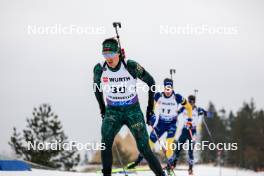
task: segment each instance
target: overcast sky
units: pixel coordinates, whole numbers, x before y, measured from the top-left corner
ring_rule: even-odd
[[[209,101],[213,102],[218,109],[223,108],[236,111],[241,106],[243,101],[249,101],[253,97],[259,109],[264,107],[263,60],[264,47],[263,43],[264,35],[263,7],[264,3],[262,0],[198,0],[144,1],[136,0],[128,2],[123,0],[115,1],[99,1],[73,0],[69,1],[49,0],[44,1],[30,0],[21,1],[17,0],[2,1],[0,3],[0,119],[0,153],[10,150],[7,142],[12,132],[12,127],[16,126],[20,131],[26,126],[25,119],[31,116],[33,107],[43,103],[50,103],[62,121],[67,135],[72,139],[82,142],[91,141],[99,141],[101,123],[98,106],[92,91],[92,71],[95,64],[103,61],[101,54],[101,43],[104,39],[115,35],[112,25],[112,21],[122,21],[122,27],[120,31],[122,45],[125,47],[127,57],[135,60],[153,75],[159,85],[164,78],[169,76],[169,68],[175,68],[177,72],[175,79],[175,90],[184,96],[188,96],[195,88],[199,90],[198,105],[207,107]],[[87,32],[60,33],[58,25],[64,28],[88,28]],[[141,107],[145,113],[147,96],[140,92]],[[58,31],[44,33],[40,31],[45,27],[57,27]],[[34,27],[39,29],[39,33],[32,33]],[[168,34],[164,29],[169,29]]]

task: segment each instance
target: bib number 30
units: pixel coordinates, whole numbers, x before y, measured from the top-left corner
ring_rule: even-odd
[[[126,87],[124,86],[120,86],[116,87],[111,87],[111,92],[114,93],[125,93],[126,91]]]

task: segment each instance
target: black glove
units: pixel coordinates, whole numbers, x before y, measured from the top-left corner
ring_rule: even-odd
[[[207,117],[207,111],[202,108],[198,108],[198,115],[202,115],[206,117]]]
[[[153,109],[148,107],[146,113],[146,123],[149,125],[153,124],[152,123],[152,121],[151,121],[153,117],[154,115],[155,117],[154,111],[153,113]]]
[[[187,129],[192,129],[192,118],[188,118],[186,124],[185,124]]]
[[[105,115],[105,108],[102,108],[100,114],[101,112],[101,116],[102,120],[104,119]]]

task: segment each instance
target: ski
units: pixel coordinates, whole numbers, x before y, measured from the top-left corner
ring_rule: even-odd
[[[150,169],[147,165],[146,167],[139,167],[131,169],[127,169],[126,167],[126,172],[129,173],[133,173],[143,171],[150,171]],[[112,173],[124,173],[124,172],[123,168],[113,168],[112,171]],[[95,172],[100,173],[101,173],[101,170],[99,170]]]
[[[150,171],[150,169],[147,165],[146,167],[138,167],[130,169],[126,169],[128,168],[125,169],[129,172],[147,171]],[[114,168],[113,170],[112,168],[112,173],[118,173],[116,172],[120,173],[121,170],[122,172],[122,168]]]
[[[125,170],[129,173],[132,173],[146,171],[151,171],[151,169],[147,166],[143,166],[134,168],[130,169],[125,168],[127,169]],[[123,168],[113,168],[112,171],[112,173],[123,173]],[[175,168],[174,171],[186,171],[189,169],[185,168]],[[101,170],[96,171],[99,172],[101,172]]]

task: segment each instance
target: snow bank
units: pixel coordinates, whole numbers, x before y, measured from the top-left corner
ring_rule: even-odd
[[[264,172],[261,172],[257,173],[252,171],[240,169],[232,168],[221,168],[208,165],[198,165],[194,167],[194,172],[196,176],[247,176],[264,176]],[[101,174],[91,173],[76,173],[70,172],[54,171],[46,170],[34,169],[31,171],[2,171],[0,172],[0,176],[98,176]],[[139,172],[136,174],[129,174],[129,176],[151,176],[155,175],[152,172],[148,171],[146,172]],[[179,172],[177,169],[176,174],[178,176],[187,176],[187,171],[180,170]],[[115,176],[122,176],[125,174],[112,174]]]

